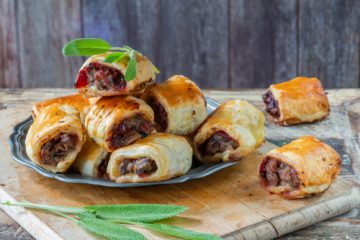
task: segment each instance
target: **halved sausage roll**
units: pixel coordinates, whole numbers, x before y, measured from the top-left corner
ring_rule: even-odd
[[[52,172],[65,172],[71,165],[80,151],[86,139],[86,135],[80,120],[79,113],[74,107],[67,105],[63,105],[56,103],[42,109],[35,119],[28,132],[26,138],[26,152],[30,159],[35,163]]]
[[[236,161],[247,155],[256,149],[264,142],[265,134],[265,130],[264,126],[265,118],[262,112],[248,102],[240,100],[231,100],[219,106],[207,119],[199,129],[194,138],[194,151],[197,159],[203,162]]]
[[[341,163],[340,157],[334,149],[311,136],[304,136],[281,147],[272,150],[266,154],[259,167],[260,181],[262,186],[269,192],[279,194],[284,197],[289,199],[305,197],[320,193],[326,190],[336,178],[340,171]]]
[[[206,103],[203,94],[197,85],[189,79],[181,75],[176,75],[161,84],[156,84],[147,89],[142,98],[154,109],[156,126],[157,131],[183,135],[189,134],[196,130],[199,126],[207,117]]]
[[[119,149],[112,153],[108,165],[107,172],[111,180],[119,183],[132,182],[140,182],[159,181],[168,179],[183,175],[191,168],[192,162],[192,149],[190,145],[184,137],[170,134],[158,133],[149,136],[149,137],[139,140],[133,144]]]
[[[106,171],[108,162],[110,155],[106,150],[106,149],[100,146],[92,139],[88,137],[82,149],[76,158],[72,166],[75,170],[83,175],[92,177],[101,178],[107,178],[107,174]]]
[[[280,125],[290,125],[302,123],[308,123],[320,120],[329,115],[330,109],[328,99],[320,81],[316,78],[298,77],[289,81],[277,84],[272,84],[263,96],[263,100],[266,106],[266,111],[272,121]]]
[[[34,119],[38,115],[41,110],[50,105],[56,103],[63,105],[69,105],[74,107],[79,111],[82,122],[84,122],[87,115],[90,109],[90,99],[86,98],[81,94],[76,94],[72,95],[64,96],[60,97],[51,99],[41,102],[36,103],[33,107],[32,110],[32,114]]]
[[[135,94],[141,92],[155,81],[156,76],[153,64],[146,57],[136,53],[136,78],[130,81],[125,81],[125,75],[128,63],[124,61],[109,63],[104,62],[105,58],[109,53],[99,55],[95,55],[87,59],[79,71],[75,85],[78,90],[87,97],[110,96],[128,94]]]
[[[89,136],[95,140],[99,145],[105,148],[108,152],[112,152],[118,148],[128,145],[137,140],[145,137],[154,131],[154,114],[152,109],[143,100],[130,96],[114,96],[112,97],[104,97],[97,101],[91,108],[85,120],[85,126]]]

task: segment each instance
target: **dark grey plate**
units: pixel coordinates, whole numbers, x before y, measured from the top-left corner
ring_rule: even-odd
[[[193,179],[203,178],[220,170],[236,164],[236,162],[220,163],[215,164],[193,165],[189,172],[183,176],[159,182],[133,183],[116,183],[105,179],[101,179],[84,176],[77,173],[68,172],[63,174],[50,172],[35,164],[28,158],[25,148],[25,139],[28,130],[33,121],[31,116],[29,118],[18,124],[14,127],[14,131],[9,138],[9,142],[13,159],[19,163],[24,165],[34,170],[44,176],[49,178],[53,178],[63,182],[89,184],[110,187],[133,187],[157,185],[181,183]],[[220,104],[211,98],[206,98],[207,104],[207,109],[209,113],[215,110]]]

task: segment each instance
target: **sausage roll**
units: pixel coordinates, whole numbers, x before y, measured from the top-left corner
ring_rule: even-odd
[[[330,109],[328,99],[320,81],[316,78],[297,77],[289,81],[277,84],[272,84],[263,96],[263,100],[266,106],[266,111],[273,122],[283,126],[304,123],[308,123],[323,119],[324,118],[329,115]]]
[[[248,102],[240,100],[231,100],[219,106],[207,119],[197,132],[194,138],[194,151],[197,159],[203,162],[235,161],[239,160],[244,156],[250,153],[264,142],[265,134],[265,118],[262,112]]]
[[[191,167],[192,163],[192,149],[190,145],[184,137],[170,134],[158,133],[138,141],[131,145],[119,149],[112,153],[109,162],[107,169],[107,172],[111,180],[121,183],[130,182],[140,182],[159,181],[168,179],[185,174]]]
[[[81,149],[86,139],[86,135],[80,120],[79,112],[72,106],[55,103],[46,107],[37,115],[26,136],[26,152],[30,159],[35,163],[52,172],[65,172],[74,161]]]
[[[265,155],[259,167],[260,179],[261,184],[268,192],[279,194],[288,199],[301,198],[320,193],[326,190],[334,180],[340,171],[341,163],[340,157],[334,149],[311,136],[304,136],[281,147],[272,150]]]
[[[88,98],[86,98],[81,94],[77,94],[73,95],[69,95],[51,99],[41,102],[36,103],[33,107],[32,110],[33,119],[34,118],[38,115],[41,110],[50,105],[56,103],[58,103],[62,105],[69,105],[74,107],[79,111],[82,122],[84,122],[85,118],[89,111],[90,107],[90,102]]]
[[[203,94],[197,85],[189,79],[180,75],[175,75],[163,83],[152,86],[144,92],[143,99],[154,109],[156,126],[157,131],[183,135],[189,134],[196,130],[199,126],[207,117],[206,103]]]
[[[105,148],[108,152],[112,152],[116,149],[127,145],[141,138],[145,137],[154,131],[154,114],[152,109],[143,100],[130,96],[114,96],[112,97],[106,97],[102,98],[92,105],[90,111],[87,116],[85,122],[85,126],[89,136],[95,140],[99,145]]]
[[[135,94],[141,92],[155,81],[156,76],[153,64],[146,57],[136,53],[136,78],[130,81],[125,81],[125,75],[128,63],[124,61],[109,63],[104,62],[105,57],[110,53],[105,53],[107,54],[95,55],[87,59],[79,71],[75,85],[78,90],[87,97],[120,95],[127,94]]]
[[[75,170],[83,175],[92,177],[101,178],[107,178],[107,174],[106,171],[109,158],[110,154],[102,147],[97,144],[94,140],[88,137],[82,149],[76,158],[76,159],[72,166]]]

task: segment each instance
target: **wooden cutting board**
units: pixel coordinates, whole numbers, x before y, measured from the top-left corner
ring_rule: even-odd
[[[237,165],[202,179],[174,185],[122,189],[63,183],[55,180],[46,178],[12,160],[10,156],[7,139],[14,125],[29,116],[31,103],[25,100],[23,103],[1,111],[2,115],[0,122],[0,142],[3,146],[0,151],[0,200],[23,200],[40,203],[76,206],[96,204],[147,203],[177,204],[186,206],[190,209],[179,217],[170,219],[168,223],[192,229],[216,234],[228,239],[269,239],[285,234],[348,211],[354,206],[360,203],[360,195],[358,189],[353,187],[351,183],[339,177],[327,192],[320,196],[301,200],[285,200],[275,195],[268,194],[259,186],[258,181],[257,167],[264,153],[275,147],[271,143],[267,142],[258,150],[241,161]],[[58,217],[17,207],[3,207],[4,210],[31,234],[39,239],[97,239],[94,235],[90,234],[73,223]],[[169,239],[169,238],[140,230],[150,239]]]

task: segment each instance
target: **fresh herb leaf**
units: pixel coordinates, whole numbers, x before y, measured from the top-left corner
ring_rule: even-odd
[[[117,62],[124,58],[124,57],[128,55],[124,52],[113,52],[106,56],[104,61],[108,63]]]
[[[76,207],[58,206],[54,205],[38,204],[27,202],[11,202],[8,201],[0,203],[3,205],[16,206],[20,206],[33,209],[45,210],[46,211],[52,212],[54,211],[63,213],[72,214],[83,213],[91,210],[87,210],[81,207],[78,208]]]
[[[130,204],[126,205],[96,205],[83,207],[93,213],[97,216],[103,219],[117,221],[122,221],[147,222],[151,222],[169,218],[177,215],[187,210],[187,207],[175,205],[151,204]]]
[[[135,51],[133,50],[132,49],[129,55],[130,59],[128,64],[127,67],[125,75],[125,79],[126,81],[130,81],[134,79],[136,76],[136,62]]]
[[[162,233],[167,235],[172,236],[183,239],[190,240],[219,240],[223,239],[219,237],[218,236],[206,233],[203,233],[185,229],[180,227],[173,226],[165,224],[155,223],[151,224],[147,223],[134,223],[132,224],[138,225],[156,232]]]
[[[141,233],[137,232],[126,227],[122,225],[113,223],[93,217],[87,215],[79,214],[78,215],[78,216],[80,220],[78,224],[89,231],[112,240],[144,240],[145,238]]]
[[[106,53],[107,52],[111,49],[111,45],[106,41],[102,39],[96,38],[78,38],[80,39],[75,39],[67,43],[62,49],[63,55],[68,56],[90,56],[98,54]]]

